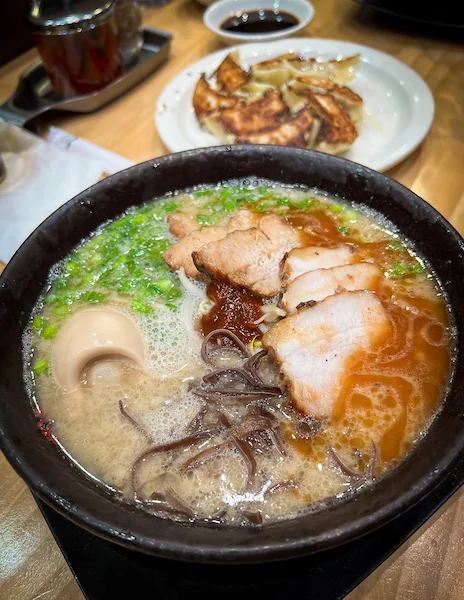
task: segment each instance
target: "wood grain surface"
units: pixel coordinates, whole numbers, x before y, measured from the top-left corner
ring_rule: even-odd
[[[464,234],[464,50],[454,34],[427,27],[412,26],[390,17],[377,15],[348,0],[313,0],[316,10],[315,19],[302,34],[309,36],[345,40],[364,44],[388,53],[405,62],[424,78],[432,90],[436,105],[436,115],[431,131],[422,145],[408,159],[387,173],[432,203],[460,232]],[[203,7],[193,0],[175,0],[165,7],[144,9],[144,23],[171,32],[174,36],[170,60],[130,92],[95,114],[77,115],[55,112],[44,115],[36,124],[40,130],[52,124],[135,161],[142,161],[167,153],[152,122],[156,99],[170,79],[191,63],[223,46],[202,24]],[[83,597],[27,487],[1,455],[0,467],[0,600],[79,600]],[[459,600],[464,598],[464,493],[458,492],[416,535],[350,594],[349,599],[388,600]],[[35,51],[30,51],[0,69],[0,104],[14,91],[19,74],[37,59]]]

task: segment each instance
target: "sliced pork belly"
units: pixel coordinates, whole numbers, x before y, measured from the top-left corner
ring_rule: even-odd
[[[194,262],[197,268],[212,277],[224,279],[234,286],[244,288],[261,297],[270,297],[280,292],[281,287],[280,276],[280,263],[286,252],[300,244],[299,233],[283,219],[275,215],[267,215],[258,220],[256,227],[244,230],[239,230],[229,233],[225,238],[204,246],[193,254]]]
[[[353,265],[346,265],[325,269],[317,269],[303,274],[290,282],[280,302],[280,306],[289,314],[294,313],[300,304],[312,301],[320,301],[329,296],[344,291],[369,290],[376,290],[382,276],[382,272],[378,266],[372,263],[361,262]]]
[[[184,237],[192,232],[200,229],[200,225],[196,218],[196,211],[192,212],[178,212],[169,214],[167,219],[170,231],[175,237],[180,238]],[[247,229],[252,227],[256,224],[257,216],[245,209],[241,209],[232,215],[226,227],[228,233],[239,229]]]
[[[194,214],[189,214],[185,212],[177,212],[175,213],[170,213],[167,218],[168,223],[170,231],[175,237],[179,239],[200,228],[200,225],[196,219]]]
[[[187,276],[197,279],[201,279],[201,275],[195,266],[192,257],[193,252],[212,242],[223,239],[227,236],[227,230],[223,227],[217,227],[211,226],[192,232],[181,239],[164,253],[164,260],[174,271],[178,271],[182,266]]]
[[[235,212],[231,217],[227,226],[228,233],[237,230],[243,230],[251,228],[255,226],[259,217],[246,209],[242,209]]]
[[[318,269],[326,269],[352,263],[356,257],[356,250],[353,246],[345,245],[335,248],[313,247],[309,247],[293,249],[288,255],[283,266],[282,275],[282,282],[285,288],[288,283],[304,273]]]
[[[282,382],[286,388],[293,404],[304,413],[313,417],[322,418],[331,416],[333,407],[338,398],[345,378],[348,374],[347,365],[350,358],[358,351],[372,349],[388,337],[391,331],[391,322],[381,302],[373,292],[369,291],[342,292],[329,297],[312,307],[302,309],[280,321],[263,336],[263,346],[267,349],[279,365]]]

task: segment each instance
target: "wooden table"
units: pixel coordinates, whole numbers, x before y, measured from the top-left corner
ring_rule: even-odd
[[[459,230],[464,234],[464,205],[463,182],[464,160],[464,49],[448,34],[445,38],[436,31],[411,32],[394,19],[374,15],[348,0],[313,0],[317,16],[303,34],[314,37],[324,37],[361,43],[391,54],[408,64],[425,79],[433,92],[436,104],[436,116],[430,133],[420,148],[401,164],[388,174],[410,188],[436,207]],[[135,161],[142,161],[167,153],[152,122],[156,99],[172,77],[196,60],[222,47],[219,41],[202,25],[203,8],[193,0],[175,0],[172,4],[160,9],[145,9],[144,23],[172,32],[174,36],[171,59],[164,66],[136,88],[97,113],[88,115],[46,114],[38,123],[42,127],[52,124]],[[82,596],[27,487],[11,468],[4,458],[0,458],[0,599],[5,600],[81,600]],[[464,493],[459,492],[400,550],[350,594],[350,600],[404,600],[457,600],[464,597]],[[0,69],[0,104],[13,92],[19,74],[37,58],[33,50]]]

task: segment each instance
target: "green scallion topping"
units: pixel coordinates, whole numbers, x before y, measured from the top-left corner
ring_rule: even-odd
[[[42,337],[49,340],[54,338],[58,330],[57,326],[53,324],[47,324],[43,329],[41,333]]]
[[[45,359],[40,359],[34,363],[33,368],[34,375],[37,376],[48,373],[49,366],[48,365],[48,361]]]
[[[35,333],[39,333],[40,334],[44,326],[45,322],[44,317],[40,316],[36,316],[33,318],[32,325],[32,329]]]

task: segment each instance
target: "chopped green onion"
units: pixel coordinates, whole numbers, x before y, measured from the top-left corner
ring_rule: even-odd
[[[167,202],[163,207],[166,212],[174,212],[178,207],[177,203],[173,202]]]
[[[259,186],[257,189],[258,193],[262,195],[267,195],[269,192],[269,188],[268,188],[265,186]]]
[[[387,270],[387,276],[392,277],[400,277],[405,275],[409,273],[409,268],[405,265],[401,264],[397,264]]]
[[[54,338],[58,330],[58,326],[51,324],[47,324],[43,329],[41,333],[41,334],[44,339],[48,339],[49,340]]]
[[[424,267],[418,262],[416,262],[411,268],[411,272],[415,274],[419,274],[423,272],[424,271]]]
[[[344,209],[342,216],[344,220],[350,222],[350,223],[354,223],[358,220],[360,215],[355,211],[350,209],[346,209],[345,211]]]
[[[255,209],[258,212],[263,212],[267,210],[273,206],[273,203],[268,201],[265,201],[258,205]]]
[[[49,366],[48,365],[48,361],[45,359],[41,359],[37,361],[36,361],[33,366],[33,371],[36,376],[39,376],[43,374],[48,373]]]
[[[236,209],[236,205],[234,201],[231,199],[227,199],[223,201],[222,206],[223,210],[228,213],[232,212]]]
[[[77,274],[80,270],[81,267],[80,267],[78,263],[73,261],[69,261],[69,262],[65,264],[65,270],[71,275]]]
[[[344,209],[345,208],[343,205],[339,204],[332,204],[334,205],[330,205],[329,208],[333,213],[341,213]]]
[[[86,302],[95,303],[100,303],[104,301],[106,296],[102,293],[94,291],[89,291],[82,296],[82,300]]]
[[[61,276],[55,280],[55,285],[57,289],[64,289],[67,287],[68,283],[67,277]]]
[[[41,316],[36,316],[33,318],[32,325],[32,330],[36,333],[41,333],[42,330],[44,326],[45,322],[44,318]]]
[[[205,190],[203,190],[195,192],[194,195],[196,197],[202,197],[209,196],[213,194],[213,190],[209,189]]]
[[[169,300],[180,299],[183,295],[183,293],[181,289],[176,287],[171,288],[166,294],[166,298]]]
[[[60,303],[56,305],[53,309],[54,314],[59,317],[62,317],[68,314],[71,310],[70,306],[68,304],[64,303],[61,301]]]
[[[344,235],[348,235],[350,233],[350,229],[348,227],[341,225],[343,226],[338,226],[338,231]]]
[[[215,218],[213,215],[199,214],[196,217],[197,222],[201,225],[211,225],[215,223]]]
[[[171,310],[175,311],[179,310],[178,306],[177,306],[174,304],[168,302],[164,305]]]
[[[314,204],[314,201],[310,198],[304,198],[295,205],[301,210],[304,210],[310,207]]]
[[[147,314],[151,312],[153,310],[152,309],[151,305],[137,299],[133,299],[131,303],[131,308],[134,310],[143,314]]]
[[[280,206],[290,206],[291,204],[291,203],[288,197],[278,197],[276,200],[276,204]]]
[[[123,293],[129,293],[136,287],[136,283],[134,280],[130,279],[131,280],[127,280],[122,284],[121,291]]]
[[[161,293],[164,293],[168,291],[173,286],[172,282],[168,279],[162,279],[160,280],[155,282],[155,285],[157,289],[161,291]]]
[[[143,214],[137,214],[139,215],[134,215],[133,220],[132,220],[135,225],[141,225],[147,221],[147,216]]]
[[[398,239],[392,239],[389,243],[387,247],[389,248],[387,249],[398,250],[403,250],[404,248],[404,244]]]

